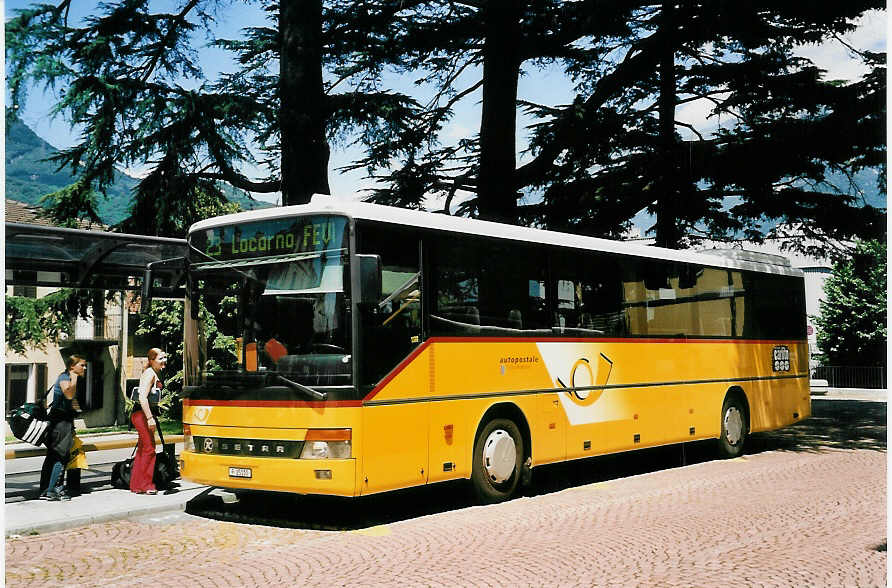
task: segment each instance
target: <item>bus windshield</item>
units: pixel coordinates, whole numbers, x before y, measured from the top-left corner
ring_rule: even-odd
[[[281,395],[313,398],[316,387],[349,387],[352,383],[352,361],[345,287],[349,282],[347,249],[341,246],[344,226],[331,227],[317,218],[291,220],[291,226],[283,228],[271,221],[236,228],[214,229],[218,234],[204,235],[205,240],[190,239],[194,261],[190,266],[189,305],[198,305],[201,324],[195,325],[194,336],[186,336],[186,356],[196,361],[188,385],[209,392],[242,394],[247,391],[261,399]],[[274,247],[275,236],[283,231],[303,237],[305,226],[314,224],[342,230],[339,237],[324,235],[318,239],[295,244],[290,252],[273,250],[274,255],[233,255],[234,246],[225,238],[228,234],[252,236],[258,243],[267,238]],[[217,327],[214,342],[206,341],[210,321]],[[218,250],[226,251],[228,255],[208,255],[208,241]]]

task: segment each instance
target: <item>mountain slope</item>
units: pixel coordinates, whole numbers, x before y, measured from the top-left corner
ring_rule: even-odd
[[[55,164],[45,159],[59,152],[54,147],[42,139],[17,117],[6,125],[5,147],[6,183],[6,198],[36,205],[44,195],[54,192],[72,183],[74,179],[67,170],[57,171]],[[113,226],[127,217],[132,198],[132,191],[139,181],[121,172],[116,172],[114,182],[107,190],[107,198],[99,197],[98,212],[103,223]],[[244,210],[267,207],[271,204],[252,199],[242,191],[231,189],[227,186],[224,191],[230,201],[239,203]]]

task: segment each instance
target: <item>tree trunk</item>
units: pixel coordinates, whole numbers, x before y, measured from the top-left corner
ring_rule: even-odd
[[[676,249],[680,248],[684,233],[679,226],[679,209],[681,205],[678,176],[677,148],[675,134],[676,89],[674,52],[675,44],[675,21],[673,0],[664,0],[662,10],[663,20],[661,29],[664,36],[664,46],[660,65],[659,102],[659,137],[660,153],[657,208],[656,215],[656,245]]]
[[[478,180],[478,211],[481,218],[514,223],[517,218],[517,197],[514,187],[516,140],[516,105],[519,70],[519,56],[521,0],[489,0],[484,7],[485,32],[483,70],[483,95],[480,134],[480,168]]]
[[[279,120],[281,140],[281,188],[283,205],[307,203],[314,193],[330,194],[328,176],[329,148],[325,133],[327,117],[323,87],[321,31],[322,25],[322,0],[290,0],[280,3],[279,25],[281,40],[279,90],[280,94]]]

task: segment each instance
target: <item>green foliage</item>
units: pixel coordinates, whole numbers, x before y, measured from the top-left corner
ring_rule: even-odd
[[[40,203],[47,206],[51,218],[57,226],[72,228],[78,228],[78,218],[84,218],[92,223],[101,223],[97,208],[98,201],[96,192],[91,188],[89,183],[79,179],[74,183],[52,193],[46,195],[41,198]]]
[[[178,419],[182,417],[182,408],[184,341],[183,342],[184,322],[183,303],[178,301],[154,301],[150,313],[137,315],[138,324],[135,334],[151,342],[152,346],[164,349],[168,354],[166,373],[162,375],[164,390],[161,406],[163,411],[169,418]],[[215,317],[201,304],[199,312],[199,320],[207,343],[208,355],[207,369],[216,369],[222,367],[232,367],[237,359],[235,338],[219,333]],[[230,302],[234,305],[234,297]]]
[[[151,234],[173,236],[184,236],[191,225],[209,216],[233,213],[241,210],[240,205],[228,201],[217,182],[202,180],[195,183],[182,182],[182,177],[175,173],[167,174],[159,166],[137,187],[137,197],[131,216],[118,226],[123,232],[139,234]],[[182,194],[180,198],[157,198],[155,194],[174,193]]]
[[[781,223],[800,227],[805,238],[817,239],[880,235],[885,212],[862,204],[863,188],[854,182],[857,172],[868,167],[884,170],[885,136],[885,57],[865,52],[857,55],[870,70],[863,79],[847,84],[827,79],[809,60],[796,56],[796,49],[807,44],[826,41],[852,30],[854,19],[866,10],[882,8],[881,3],[865,1],[818,9],[801,3],[733,4],[721,1],[636,7],[629,32],[614,39],[598,38],[566,56],[566,69],[577,80],[577,99],[562,109],[531,105],[531,112],[543,120],[534,130],[532,145],[535,157],[518,170],[519,183],[543,190],[544,201],[528,210],[533,219],[547,226],[597,234],[623,224],[644,207],[657,216],[657,243],[678,248],[698,239],[747,238],[760,241],[768,230]],[[710,115],[720,128],[711,136],[679,119],[679,108],[698,99],[711,105]],[[623,47],[624,59],[610,58],[609,50]],[[832,182],[841,175],[850,182]]]
[[[184,373],[183,365],[184,351],[184,314],[183,303],[179,301],[154,300],[149,313],[137,315],[136,335],[149,342],[149,347],[158,347],[168,352],[167,372],[161,376],[165,386],[161,405],[164,412],[169,418],[178,419],[182,417],[182,397]],[[219,193],[208,194],[198,191],[184,203],[186,218],[178,214],[161,222],[172,231],[185,231],[186,225],[177,223],[189,223],[223,214],[239,212],[239,205],[221,200]],[[214,316],[200,303],[199,308],[199,318],[202,322],[202,330],[208,346],[210,364],[231,365],[236,361],[236,343],[233,337],[219,334]]]
[[[636,213],[646,208],[657,217],[657,242],[672,247],[687,246],[699,239],[748,238],[758,241],[779,224],[795,225],[806,239],[878,236],[884,224],[884,196],[865,204],[865,195],[885,191],[885,56],[852,49],[853,58],[862,60],[869,73],[850,84],[828,79],[811,61],[797,56],[798,47],[832,41],[852,30],[859,14],[885,6],[873,0],[817,7],[800,3],[734,4],[719,0],[695,3],[527,2],[512,4],[491,0],[480,4],[428,3],[393,41],[407,55],[406,66],[427,74],[422,79],[439,87],[418,125],[436,126],[448,120],[459,100],[483,87],[483,117],[479,136],[464,137],[451,145],[432,144],[380,179],[386,186],[372,192],[375,202],[416,207],[433,193],[447,198],[447,208],[456,194],[472,195],[456,211],[474,215],[487,208],[493,181],[483,182],[488,150],[503,149],[483,140],[492,135],[488,126],[508,123],[487,117],[486,110],[514,115],[518,107],[540,120],[531,127],[530,159],[521,166],[498,173],[496,193],[520,196],[517,222],[573,232],[618,238]],[[485,73],[487,60],[493,52],[516,77],[533,68],[562,66],[575,86],[577,96],[567,105],[535,104],[500,93],[512,75],[496,84]],[[696,101],[709,105],[710,125],[717,123],[718,129],[691,127],[680,115],[681,108]],[[505,17],[492,6],[523,7],[519,26],[514,31],[492,30],[492,21]],[[482,66],[484,77],[469,75],[470,68]],[[495,142],[513,146],[515,137],[505,136]]]
[[[312,191],[326,191],[330,145],[362,147],[363,155],[347,169],[364,169],[381,183],[371,198],[385,204],[421,208],[430,197],[445,197],[448,211],[615,238],[643,208],[657,216],[657,242],[679,248],[702,238],[760,238],[777,225],[796,225],[805,238],[877,238],[884,224],[884,210],[863,204],[862,171],[874,171],[885,194],[885,55],[849,49],[870,71],[853,82],[832,81],[797,49],[843,37],[866,11],[886,8],[879,0],[834,3],[705,1],[693,3],[536,0],[520,1],[304,0],[290,4],[259,0],[270,24],[244,30],[238,39],[218,39],[215,19],[228,6],[218,0],[183,0],[173,13],[155,11],[148,0],[107,2],[80,23],[68,22],[69,0],[19,10],[6,24],[9,94],[15,111],[33,83],[66,88],[55,109],[84,130],[78,144],[53,158],[78,177],[78,187],[56,193],[56,206],[89,210],[90,195],[109,191],[117,165],[148,168],[135,195],[132,226],[160,235],[194,216],[187,202],[199,193],[219,198],[219,182],[251,192],[282,192],[284,204],[305,202]],[[518,78],[535,68],[563,69],[576,95],[568,104],[534,104],[517,97]],[[441,134],[463,100],[476,100],[482,88],[482,118],[479,130],[451,141]],[[210,80],[199,61],[195,42],[202,37],[232,54],[238,66]],[[527,162],[515,166],[518,108],[534,118]],[[693,127],[678,115],[682,106],[708,103],[719,130]],[[385,72],[411,75],[426,104],[385,86]]]
[[[59,152],[48,143],[39,137],[17,117],[10,115],[7,119],[5,143],[6,181],[6,198],[34,205],[51,206],[58,203],[60,207],[52,217],[59,219],[60,226],[73,225],[73,219],[85,216],[82,210],[72,210],[67,193],[76,188],[77,180],[67,169],[61,170],[49,160]],[[116,170],[114,182],[106,189],[106,198],[94,191],[90,192],[89,199],[101,223],[111,226],[119,224],[129,216],[133,198],[132,191],[136,188],[138,180]],[[254,200],[250,195],[227,184],[219,183],[220,188],[228,201],[237,204],[244,210],[273,206],[265,202]]]
[[[69,19],[70,0],[59,0],[54,4],[35,4],[16,13],[6,24],[7,83],[14,113],[23,107],[30,87],[60,88],[54,110],[82,131],[78,143],[51,158],[77,178],[78,188],[56,193],[54,205],[90,214],[87,193],[107,194],[114,181],[115,166],[148,168],[134,193],[132,216],[151,234],[169,234],[169,227],[150,224],[168,219],[162,214],[148,215],[148,211],[170,209],[183,218],[189,217],[182,204],[198,191],[208,194],[221,190],[217,181],[250,192],[281,192],[285,205],[307,201],[313,192],[327,192],[328,138],[346,141],[356,127],[365,128],[355,138],[374,151],[376,162],[383,163],[389,150],[401,151],[416,107],[411,98],[376,87],[380,67],[351,68],[346,64],[366,60],[350,54],[356,46],[371,47],[373,40],[362,27],[350,28],[350,47],[334,42],[329,33],[343,25],[322,9],[322,0],[282,5],[276,2],[258,2],[277,26],[246,29],[241,40],[217,39],[217,17],[230,7],[222,1],[182,1],[172,13],[156,10],[156,4],[143,0],[110,2],[97,5],[93,14],[80,20]],[[208,43],[233,52],[238,68],[220,74],[205,72],[196,48]],[[337,83],[323,83],[322,68],[326,63],[337,72]],[[293,75],[280,76],[277,67],[288,68]],[[343,94],[333,93],[334,86],[349,86]],[[380,37],[384,22],[375,27]],[[251,179],[244,170],[255,170]],[[279,160],[289,155],[288,165]]]
[[[887,247],[884,241],[868,241],[858,243],[851,256],[835,264],[832,274],[823,285],[826,299],[822,301],[820,314],[815,318],[818,329],[818,345],[823,354],[822,360],[825,365],[860,366],[885,366],[887,342]]]
[[[89,291],[67,289],[63,289],[51,293],[41,298],[32,298],[13,296],[6,296],[5,301],[6,312],[5,334],[7,347],[17,353],[22,354],[29,348],[44,349],[47,343],[54,342],[63,334],[68,334],[73,331],[75,319],[79,316],[86,319],[92,300],[92,295]]]
[[[150,313],[137,315],[136,335],[150,342],[152,347],[159,347],[167,352],[168,360],[164,374],[160,374],[164,387],[161,404],[163,412],[172,418],[181,417],[181,400],[183,381],[183,303],[178,301],[167,301],[159,300],[153,302]]]

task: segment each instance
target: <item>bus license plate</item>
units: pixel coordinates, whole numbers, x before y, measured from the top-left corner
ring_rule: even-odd
[[[229,467],[229,476],[233,478],[252,478],[252,472],[251,468],[237,467]]]

